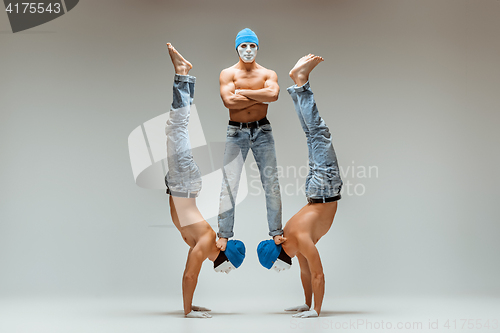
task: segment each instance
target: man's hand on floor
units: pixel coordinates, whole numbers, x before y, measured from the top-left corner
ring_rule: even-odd
[[[211,309],[205,307],[193,305],[191,306],[192,310],[192,311],[196,311],[207,312],[211,311]]]
[[[187,318],[210,318],[212,317],[209,313],[205,312],[192,311],[184,316]]]
[[[292,317],[299,318],[305,318],[318,317],[318,313],[314,310],[308,310],[310,311],[306,311],[302,312],[292,315]]]
[[[305,304],[297,306],[287,308],[283,311],[298,312],[302,312],[307,311],[311,308]]]

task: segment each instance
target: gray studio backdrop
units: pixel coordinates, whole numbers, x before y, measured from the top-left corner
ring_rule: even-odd
[[[218,77],[220,70],[237,62],[233,39],[241,28],[251,27],[261,39],[257,62],[277,72],[281,89],[280,99],[270,105],[268,117],[274,128],[278,161],[285,171],[281,179],[283,194],[284,223],[306,203],[299,189],[305,178],[287,171],[307,165],[306,141],[285,88],[292,83],[287,74],[298,58],[312,52],[325,58],[310,78],[320,112],[332,131],[345,182],[350,184],[350,193],[344,192],[332,230],[318,243],[327,279],[326,297],[358,295],[432,295],[469,294],[498,295],[500,229],[498,221],[500,88],[500,2],[496,0],[444,0],[410,1],[389,0],[299,1],[102,1],[82,1],[70,13],[38,27],[13,35],[6,16],[0,12],[0,194],[0,296],[104,296],[123,295],[180,297],[181,277],[188,248],[171,222],[167,197],[162,191],[142,189],[134,183],[127,146],[128,134],[142,123],[168,111],[174,74],[165,44],[170,41],[195,66],[191,73],[197,77],[195,101],[207,141],[224,142],[228,114],[219,97]],[[258,242],[268,237],[264,196],[249,184],[257,177],[251,156],[247,161],[249,195],[236,209],[235,234],[247,245],[247,258],[240,269],[226,276],[214,273],[209,262],[204,263],[196,295],[219,298],[239,294],[254,297],[294,293],[299,300],[301,295],[297,261],[292,271],[276,274],[259,266],[255,250]],[[217,229],[215,218],[208,220]]]

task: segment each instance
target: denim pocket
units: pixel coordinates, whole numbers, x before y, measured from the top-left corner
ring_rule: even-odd
[[[238,128],[230,126],[228,126],[227,133],[227,137],[233,137],[237,136],[237,134]]]
[[[261,131],[268,132],[272,131],[272,128],[270,124],[266,124],[259,127],[263,130]]]

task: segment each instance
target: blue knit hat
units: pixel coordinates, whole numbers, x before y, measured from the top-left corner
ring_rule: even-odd
[[[235,40],[235,49],[237,49],[239,45],[245,42],[248,43],[255,43],[259,49],[259,43],[257,35],[250,29],[249,28],[245,28],[238,33]]]
[[[258,258],[261,265],[268,269],[271,269],[278,257],[281,251],[282,246],[275,244],[274,240],[267,240],[265,241],[261,241],[258,246],[257,249]]]
[[[237,268],[241,265],[244,259],[245,255],[245,248],[244,243],[238,240],[229,240],[227,243],[226,248],[224,252],[229,261]]]

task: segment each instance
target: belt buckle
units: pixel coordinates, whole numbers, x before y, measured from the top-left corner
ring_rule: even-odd
[[[313,202],[312,198],[308,197],[307,199],[308,203],[313,203]]]

